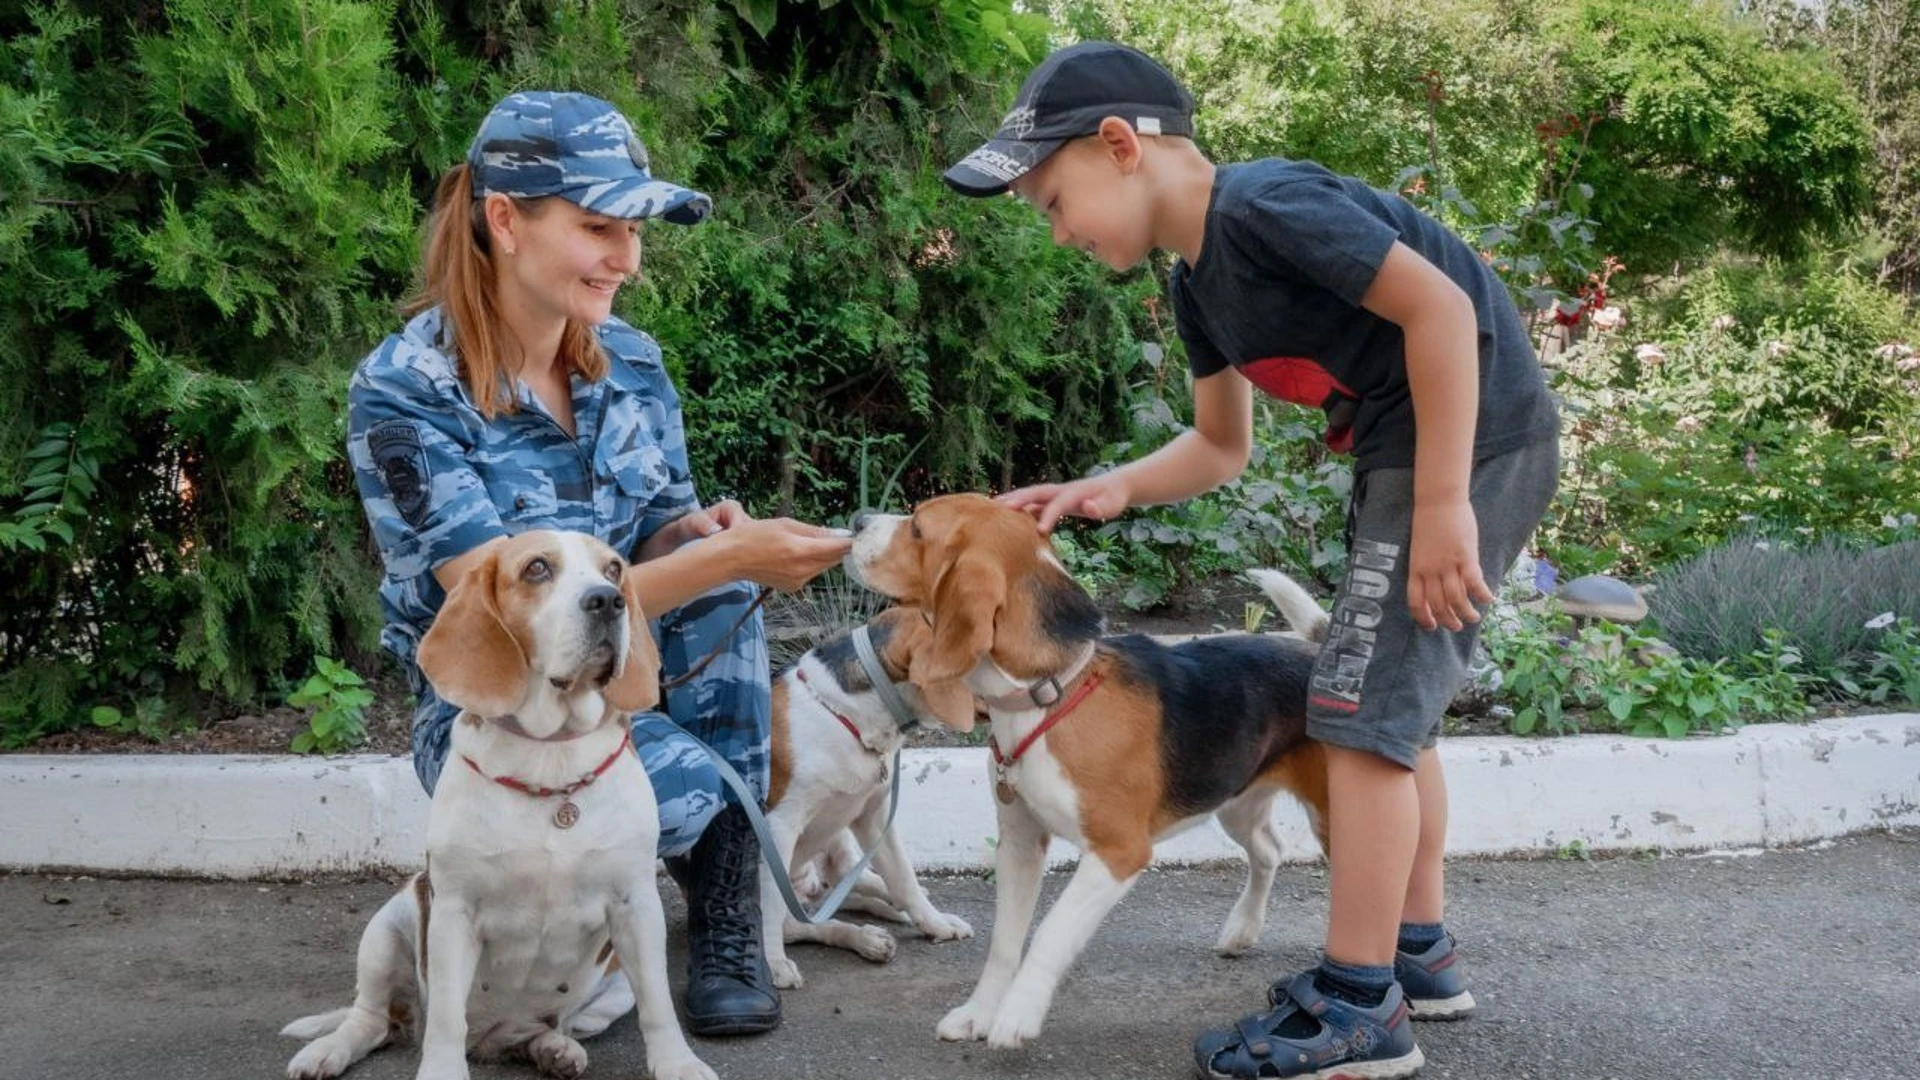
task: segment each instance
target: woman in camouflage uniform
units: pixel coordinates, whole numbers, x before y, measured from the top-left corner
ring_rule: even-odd
[[[417,669],[414,651],[446,595],[487,540],[539,527],[589,532],[631,557],[637,590],[657,623],[664,675],[672,679],[717,650],[714,661],[666,695],[665,711],[635,715],[632,736],[660,803],[660,852],[688,892],[690,948],[687,1017],[689,1029],[707,1035],[763,1032],[779,1024],[780,1003],[761,956],[756,837],[690,731],[719,752],[766,797],[771,683],[753,583],[793,590],[841,558],[850,542],[832,531],[789,520],[755,520],[732,500],[702,508],[693,490],[677,396],[654,340],[610,314],[614,292],[639,270],[639,221],[700,222],[712,207],[707,196],[650,177],[645,149],[625,118],[608,103],[579,93],[511,94],[489,113],[465,158],[439,182],[425,255],[424,289],[410,306],[411,320],[358,365],[349,391],[349,454],[383,563],[384,645],[400,659],[419,701],[413,725],[414,763],[429,793],[440,775],[457,709],[439,699]]]

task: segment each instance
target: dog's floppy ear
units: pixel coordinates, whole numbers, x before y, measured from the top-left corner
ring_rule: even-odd
[[[933,636],[927,609],[915,606],[895,607],[880,617],[890,624],[882,651],[883,662],[890,670],[899,672],[918,697],[918,711],[925,717],[960,732],[970,731],[976,723],[977,711],[972,693],[960,678],[941,680],[922,686],[911,679],[916,659],[921,652],[931,648]]]
[[[660,701],[660,657],[635,585],[635,577],[630,573],[623,574],[621,588],[625,602],[629,639],[626,656],[614,676],[602,690],[608,705],[623,712],[633,713],[654,708]]]
[[[924,693],[944,682],[963,678],[993,646],[995,620],[1006,599],[1007,584],[1005,573],[994,561],[980,554],[962,553],[935,582],[933,601],[927,608],[932,619],[932,641],[916,651],[909,669],[909,680]]]
[[[974,696],[961,679],[939,680],[927,685],[913,684],[919,694],[926,714],[945,726],[961,733],[970,732],[976,724],[978,713]]]
[[[495,597],[498,551],[488,552],[457,581],[420,644],[415,660],[439,697],[465,710],[488,718],[510,714],[524,700],[530,667],[526,653],[501,620]]]

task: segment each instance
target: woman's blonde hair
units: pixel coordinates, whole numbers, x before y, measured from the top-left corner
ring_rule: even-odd
[[[452,333],[455,362],[481,414],[489,420],[518,408],[511,378],[522,358],[501,320],[495,295],[495,269],[491,238],[485,219],[484,202],[474,199],[470,167],[463,161],[443,175],[436,190],[423,259],[424,279],[419,291],[402,306],[407,317],[439,304]],[[568,319],[559,345],[559,359],[566,369],[591,382],[605,377],[609,362],[591,325]],[[549,198],[512,200],[517,210],[530,216],[542,213]]]

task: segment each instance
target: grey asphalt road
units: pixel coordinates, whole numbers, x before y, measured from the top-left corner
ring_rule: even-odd
[[[1733,856],[1457,862],[1451,866],[1452,916],[1482,1009],[1475,1020],[1419,1027],[1429,1078],[1786,1078],[1869,1080],[1915,1077],[1920,1029],[1920,833],[1866,835],[1819,847]],[[348,1002],[355,944],[363,924],[392,888],[389,882],[247,883],[85,879],[16,875],[0,877],[0,1078],[7,1080],[251,1080],[279,1076],[297,1044],[275,1034],[287,1020]],[[1240,885],[1236,867],[1152,871],[1103,926],[1064,984],[1042,1036],[1015,1053],[936,1041],[934,1023],[967,995],[985,957],[993,887],[978,876],[932,880],[936,903],[969,919],[981,936],[940,946],[903,937],[898,957],[885,967],[812,946],[795,950],[809,984],[787,995],[787,1023],[770,1037],[694,1043],[723,1078],[809,1077],[890,1080],[985,1078],[1185,1077],[1194,1030],[1254,1009],[1273,975],[1312,963],[1325,915],[1324,874],[1311,866],[1282,868],[1262,948],[1237,961],[1215,958],[1209,947]],[[589,1077],[639,1077],[645,1072],[639,1031],[629,1018],[589,1043]],[[411,1044],[379,1050],[348,1075],[371,1080],[411,1077],[419,1059]],[[534,1077],[525,1065],[476,1065],[478,1080]],[[678,985],[680,909],[668,909]],[[1047,903],[1065,878],[1049,875]]]

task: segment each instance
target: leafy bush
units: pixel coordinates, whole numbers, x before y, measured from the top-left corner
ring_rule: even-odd
[[[1792,536],[1888,539],[1887,526],[1920,509],[1920,379],[1874,338],[1887,314],[1846,316],[1829,306],[1834,325],[1746,327],[1705,299],[1698,310],[1711,318],[1677,317],[1666,335],[1657,324],[1593,337],[1554,359],[1553,383],[1563,402],[1566,425],[1564,477],[1545,537],[1557,561],[1573,574],[1597,570],[1638,575],[1676,563],[1755,529]]]
[[[1498,697],[1515,711],[1509,725],[1516,735],[1615,731],[1642,736],[1683,737],[1694,732],[1718,732],[1750,720],[1796,719],[1807,713],[1801,657],[1777,637],[1742,658],[1702,660],[1675,654],[1656,639],[1616,624],[1600,623],[1579,628],[1563,613],[1522,610],[1515,619],[1489,625],[1484,637],[1489,651],[1504,676]]]
[[[244,5],[182,0],[166,5],[14,4],[0,18],[0,312],[0,374],[16,391],[0,418],[0,570],[10,597],[0,615],[0,730],[7,738],[89,722],[89,705],[161,697],[178,706],[199,690],[250,698],[336,643],[368,643],[377,618],[358,511],[340,468],[344,373],[404,285],[418,212],[391,128],[402,109],[388,28],[392,6],[325,0]]]
[[[322,655],[364,670],[377,661],[374,563],[343,452],[347,372],[397,321],[393,305],[410,290],[424,208],[438,174],[461,156],[484,110],[507,90],[549,85],[594,92],[622,106],[647,138],[661,173],[708,189],[721,209],[707,227],[648,230],[645,280],[620,300],[620,313],[659,336],[679,379],[704,495],[739,494],[758,512],[845,513],[860,460],[883,461],[914,495],[1080,469],[1126,428],[1125,388],[1151,274],[1110,281],[1078,253],[1052,249],[1040,219],[1007,201],[953,198],[934,167],[978,139],[1045,42],[1046,22],[1001,0],[861,0],[845,4],[612,0],[467,5],[433,0],[183,0],[131,6],[55,0],[0,8],[0,373],[18,392],[0,416],[0,573],[10,592],[0,616],[0,741],[88,723],[90,706],[158,696],[189,716],[215,714],[306,674]]]
[[[0,427],[0,745],[92,721],[94,705],[146,717],[214,714],[305,676],[323,655],[364,671],[376,662],[373,558],[341,450],[346,373],[396,322],[392,305],[410,289],[425,201],[490,104],[509,89],[556,85],[600,93],[629,112],[663,172],[715,194],[718,219],[697,230],[649,229],[644,280],[620,300],[620,313],[659,336],[682,389],[704,495],[739,494],[757,510],[838,517],[870,475],[893,470],[906,497],[1083,473],[1120,439],[1158,440],[1135,427],[1137,407],[1183,411],[1177,349],[1149,365],[1141,343],[1166,346],[1153,310],[1158,266],[1116,277],[1050,242],[1041,219],[1009,200],[957,200],[938,183],[938,168],[990,130],[1021,75],[1049,45],[1047,23],[1003,0],[449,2],[445,0],[181,0],[137,5],[54,0],[0,8],[0,373],[17,391]],[[1384,183],[1412,163],[1515,230],[1510,276],[1541,275],[1572,292],[1578,270],[1525,265],[1568,212],[1597,221],[1591,251],[1631,255],[1638,203],[1776,246],[1827,228],[1852,197],[1851,108],[1808,55],[1759,56],[1749,38],[1678,3],[1482,6],[1457,0],[1094,2],[1059,6],[1076,28],[1108,27],[1164,56],[1200,95],[1202,142],[1225,159],[1285,151]],[[1700,512],[1704,540],[1775,503],[1837,529],[1912,510],[1914,455],[1895,387],[1865,396],[1858,327],[1883,326],[1869,291],[1848,287],[1811,323],[1782,314],[1702,380],[1735,373],[1775,333],[1820,359],[1819,388],[1777,379],[1779,414],[1740,415],[1698,451],[1733,494]],[[1143,601],[1186,575],[1264,562],[1300,571],[1337,564],[1342,472],[1278,411],[1279,436],[1238,486],[1195,504],[1074,536],[1086,569]],[[1687,537],[1644,539],[1682,494],[1632,494],[1616,510],[1589,485],[1558,530],[1569,548],[1654,561],[1689,550]],[[1638,422],[1594,446],[1593,482],[1656,477],[1662,459],[1629,457]],[[1574,144],[1536,124],[1604,112],[1576,178],[1566,172]],[[1602,14],[1617,51],[1571,48],[1561,13]],[[1769,497],[1736,472],[1749,444],[1764,470],[1786,459]],[[1647,73],[1703,57],[1710,78],[1662,88]],[[1725,212],[1699,202],[1704,175],[1731,177]],[[1652,388],[1650,432],[1687,415],[1658,409]],[[1698,132],[1670,122],[1693,104],[1706,122]],[[1661,34],[1699,48],[1663,60]]]
[[[1254,440],[1249,465],[1239,477],[1206,493],[1175,505],[1136,508],[1120,519],[1096,526],[1068,524],[1061,532],[1065,562],[1093,592],[1136,610],[1154,607],[1200,579],[1255,567],[1276,567],[1298,577],[1326,577],[1344,566],[1346,497],[1351,487],[1351,463],[1328,455],[1320,439],[1320,412],[1264,398],[1255,401]],[[1145,354],[1156,377],[1134,387],[1133,438],[1107,447],[1100,467],[1114,467],[1148,453],[1184,430],[1176,415],[1190,411],[1188,383],[1165,378],[1163,348],[1150,343]]]
[[[1451,185],[1498,222],[1544,199],[1594,220],[1595,244],[1639,275],[1701,261],[1729,242],[1742,250],[1794,253],[1854,227],[1868,200],[1872,139],[1854,94],[1820,50],[1770,48],[1757,21],[1728,5],[1679,0],[1559,0],[1541,5],[1489,4],[1475,0],[1257,0],[1084,0],[1068,4],[1067,23],[1085,36],[1116,36],[1162,58],[1196,94],[1200,141],[1225,161],[1276,155],[1307,158],[1386,186],[1403,166],[1425,165],[1434,192]],[[1576,208],[1563,194],[1583,182],[1591,189],[1588,205]]]

